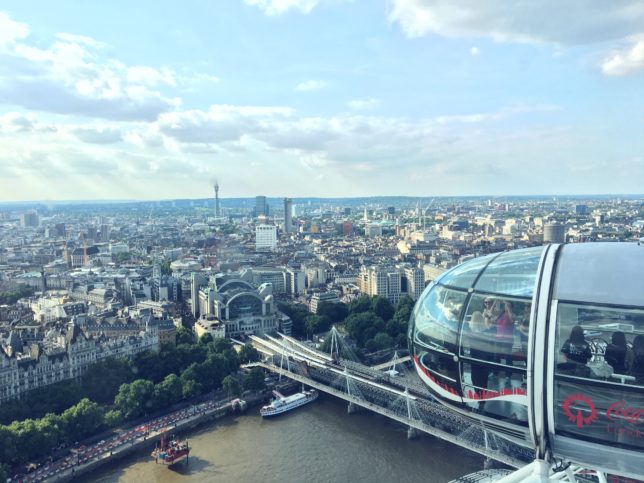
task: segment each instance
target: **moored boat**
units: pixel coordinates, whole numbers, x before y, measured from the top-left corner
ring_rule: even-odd
[[[269,417],[278,415],[314,401],[319,395],[317,391],[313,389],[305,390],[290,396],[284,396],[277,391],[273,391],[275,398],[271,403],[262,407],[259,413],[264,417]]]
[[[182,441],[173,439],[166,443],[165,434],[163,434],[160,441],[160,445],[154,449],[151,455],[156,461],[156,463],[160,463],[168,466],[173,465],[189,458],[190,447],[187,439]]]

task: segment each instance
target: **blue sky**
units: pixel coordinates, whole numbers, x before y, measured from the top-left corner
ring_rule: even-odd
[[[219,179],[221,196],[511,195],[528,194],[641,193],[644,164],[644,2],[633,0],[502,1],[496,0],[258,0],[98,2],[9,0],[0,4],[0,200],[59,199],[141,199],[210,197],[214,178]]]

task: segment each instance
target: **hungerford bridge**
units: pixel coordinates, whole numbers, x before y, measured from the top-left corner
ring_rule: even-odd
[[[349,359],[352,355],[334,326],[331,332],[331,355],[319,351],[288,336],[281,334],[277,337],[266,336],[262,338],[251,335],[252,344],[263,356],[263,361],[249,364],[244,367],[260,367],[285,377],[347,401],[349,414],[360,408],[364,408],[399,422],[408,428],[407,434],[410,439],[423,432],[480,454],[486,458],[486,467],[494,460],[519,470],[512,473],[506,470],[490,469],[456,480],[460,482],[472,482],[497,481],[508,482],[523,481],[531,467],[534,459],[534,450],[505,439],[487,430],[483,423],[466,418],[434,401],[430,393],[414,373],[403,368],[403,363],[410,358],[398,359],[396,355],[390,363],[370,367]],[[570,466],[550,475],[549,481],[599,481],[596,479],[585,479],[584,469]],[[337,357],[338,353],[349,357]],[[507,475],[500,480],[500,475]]]

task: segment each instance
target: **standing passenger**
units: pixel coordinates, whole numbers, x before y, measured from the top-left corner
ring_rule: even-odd
[[[497,361],[508,366],[512,366],[512,348],[514,336],[514,315],[512,309],[512,301],[504,301],[504,312],[500,315],[496,321]],[[510,371],[506,371],[506,375],[507,379],[510,379],[512,374]]]

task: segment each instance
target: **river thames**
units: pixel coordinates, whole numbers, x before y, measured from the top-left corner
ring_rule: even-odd
[[[367,412],[348,415],[346,403],[322,394],[316,402],[273,419],[264,420],[258,415],[259,407],[252,407],[244,415],[226,417],[204,426],[188,435],[192,449],[189,464],[181,463],[171,468],[156,464],[147,451],[112,463],[80,481],[105,483],[120,482],[145,483],[150,481],[167,482],[240,482],[245,483],[266,482],[447,482],[459,476],[482,469],[483,457],[426,435],[412,441],[407,441],[405,428],[381,416]]]

